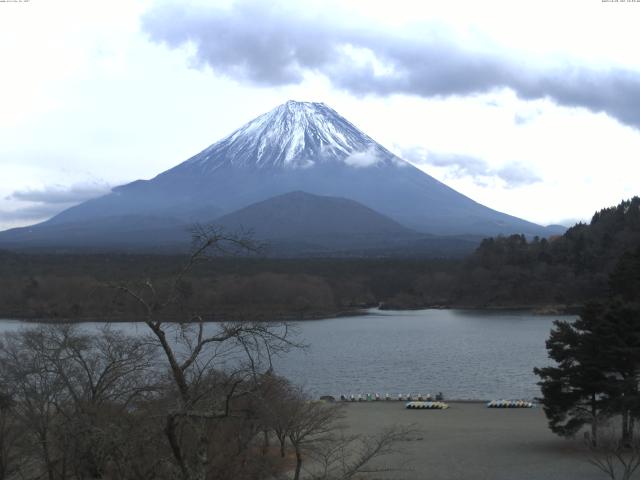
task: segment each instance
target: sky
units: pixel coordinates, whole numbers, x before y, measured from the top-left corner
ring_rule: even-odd
[[[541,224],[569,224],[590,219],[595,211],[640,194],[640,5],[640,1],[566,0],[526,2],[503,1],[271,0],[206,1],[112,0],[105,2],[58,0],[0,0],[0,230],[40,222],[81,201],[107,193],[112,187],[138,179],[148,179],[194,155],[252,119],[288,100],[324,102],[391,151],[462,193],[487,206]]]

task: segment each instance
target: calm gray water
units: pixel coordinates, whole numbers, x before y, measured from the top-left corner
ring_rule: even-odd
[[[540,395],[532,368],[551,364],[544,346],[554,319],[574,317],[544,316],[521,312],[498,312],[451,310],[421,310],[417,311],[373,311],[367,315],[295,323],[300,331],[300,339],[310,346],[306,351],[294,351],[275,361],[276,370],[316,395],[330,394],[334,395],[366,393],[435,393],[442,391],[447,398],[473,399],[508,398],[532,398]],[[0,324],[0,332],[15,330],[31,324],[4,319]],[[145,326],[140,323],[113,324],[131,333],[146,333]],[[85,324],[87,328],[96,328],[99,324]]]

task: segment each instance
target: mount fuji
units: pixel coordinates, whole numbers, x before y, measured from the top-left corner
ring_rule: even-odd
[[[300,200],[300,195],[284,195],[293,192],[302,192],[314,196],[314,214],[305,220],[313,225],[315,216],[330,225],[327,215],[318,215],[323,203],[334,205],[327,199],[336,197],[352,201],[348,206],[352,215],[360,215],[367,210],[368,234],[376,231],[375,223],[389,235],[410,234],[483,236],[517,233],[546,236],[560,232],[488,208],[455,191],[387,150],[329,107],[321,103],[288,101],[248,123],[189,159],[149,180],[140,180],[114,188],[111,193],[69,208],[42,224],[0,232],[0,245],[40,246],[81,244],[90,248],[99,238],[101,246],[123,246],[129,237],[142,245],[170,244],[184,234],[184,228],[195,222],[215,223],[218,218],[222,224],[239,209],[244,209],[240,218],[250,219],[252,205],[283,195],[285,200],[294,203]],[[343,232],[330,227],[333,236],[354,234],[353,229]],[[281,199],[271,211],[287,211]],[[389,229],[390,222],[398,226],[395,231]]]

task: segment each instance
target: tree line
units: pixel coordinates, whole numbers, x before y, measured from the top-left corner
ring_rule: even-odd
[[[236,258],[212,257],[197,265],[181,279],[181,294],[209,320],[232,319],[270,320],[318,318],[355,312],[362,308],[377,306],[381,303],[393,304],[404,301],[405,295],[420,302],[425,299],[414,296],[418,290],[429,290],[433,303],[443,303],[457,264],[455,260],[421,259],[271,259],[253,255]],[[0,317],[56,320],[141,320],[144,313],[131,298],[115,295],[109,284],[135,282],[141,275],[153,278],[156,289],[167,292],[171,287],[174,274],[180,268],[183,257],[156,255],[97,254],[91,255],[0,253]],[[160,316],[179,318],[180,311],[165,309]]]
[[[557,305],[582,306],[592,299],[606,300],[610,287],[609,276],[623,256],[631,253],[640,246],[640,197],[636,197],[595,213],[589,224],[578,223],[561,236],[548,239],[534,238],[530,240],[521,235],[485,239],[474,253],[466,261],[461,270],[464,274],[456,285],[457,292],[452,296],[464,304],[476,302],[480,305]]]
[[[539,307],[578,308],[590,300],[607,298],[610,284],[608,278],[620,258],[640,245],[640,198],[636,197],[596,213],[589,224],[579,223],[559,237],[529,239],[520,234],[484,239],[475,252],[466,258],[266,258],[256,254],[230,258],[215,258],[197,265],[181,279],[181,294],[210,320],[237,318],[259,320],[318,318],[355,312],[362,308],[381,305],[385,308],[468,307]],[[171,289],[174,272],[180,268],[182,257],[166,255],[84,254],[35,254],[0,252],[0,317],[17,318],[87,320],[139,320],[145,315],[133,299],[115,296],[105,284],[134,282],[141,274],[155,278],[155,287],[163,292]],[[181,312],[167,309],[159,314],[176,318]]]

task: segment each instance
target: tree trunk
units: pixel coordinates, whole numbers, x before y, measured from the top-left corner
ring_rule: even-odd
[[[285,446],[286,440],[285,438],[281,438],[280,441],[280,454],[283,459],[285,456]]]
[[[270,445],[270,439],[268,430],[264,429],[266,430],[263,430],[263,437],[264,439],[262,453],[263,455],[267,455],[266,454]]]
[[[50,457],[49,449],[47,445],[45,443],[44,448],[44,454],[48,477],[49,480],[55,480],[55,473],[53,463]]]
[[[591,433],[591,443],[592,447],[597,447],[597,414],[596,397],[594,393],[592,396],[591,410],[592,409]]]
[[[300,450],[296,444],[295,448],[296,458],[296,467],[295,471],[294,480],[298,480],[300,479],[300,475],[302,463],[302,456]]]
[[[629,413],[627,409],[623,407],[621,418],[622,422],[622,438],[621,438],[623,446],[627,447],[630,443],[629,434]]]
[[[209,467],[209,459],[208,452],[209,442],[207,436],[206,427],[202,427],[203,431],[200,433],[199,440],[199,445],[197,454],[198,460],[198,472],[196,476],[198,480],[206,480]]]
[[[176,418],[172,415],[168,415],[167,417],[164,431],[170,446],[173,455],[181,471],[183,478],[187,480],[190,478],[189,472],[184,460],[176,432]]]
[[[47,475],[49,480],[55,480],[55,473],[54,464],[51,458],[51,453],[49,448],[48,437],[48,432],[45,426],[44,429],[38,432],[38,435],[40,440],[44,462],[47,470]]]

